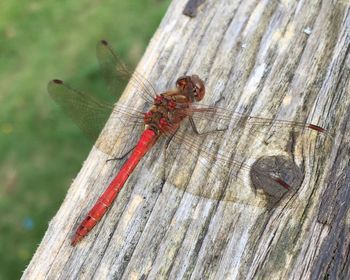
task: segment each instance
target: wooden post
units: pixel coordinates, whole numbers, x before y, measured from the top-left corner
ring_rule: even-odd
[[[348,0],[273,1],[269,0],[213,0],[201,1],[195,16],[191,18],[183,14],[187,0],[173,1],[138,67],[159,90],[171,88],[177,77],[186,73],[197,74],[205,79],[207,91],[204,104],[212,104],[265,117],[312,122],[327,129],[332,138],[308,131],[296,133],[284,129],[281,133],[272,130],[257,131],[253,129],[226,136],[220,147],[227,153],[227,146],[242,159],[273,155],[283,155],[293,160],[303,174],[301,186],[293,196],[282,200],[279,205],[271,209],[254,204],[255,198],[246,200],[253,203],[207,199],[176,188],[169,182],[162,183],[156,175],[164,163],[159,157],[160,151],[154,148],[136,169],[107,215],[80,244],[73,248],[70,243],[73,231],[117,171],[112,164],[106,164],[107,155],[93,149],[70,189],[60,209],[49,225],[48,230],[24,274],[23,279],[265,279],[350,279],[349,251],[350,161],[350,9]],[[204,179],[200,170],[191,176],[180,178],[188,188]],[[232,186],[237,183],[233,175],[212,181],[214,185]],[[247,183],[243,184],[238,197],[253,192],[247,173]],[[132,102],[131,90],[125,90],[122,100]],[[175,167],[185,171],[180,162],[175,162]],[[188,152],[179,150],[180,157]]]

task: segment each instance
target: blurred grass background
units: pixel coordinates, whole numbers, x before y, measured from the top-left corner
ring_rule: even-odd
[[[108,40],[127,63],[135,65],[141,56],[149,40],[156,29],[165,12],[170,0],[116,0],[96,1],[86,0],[70,1],[66,0],[58,1],[54,0],[20,1],[2,0],[0,4],[0,182],[0,279],[18,279],[29,262],[47,227],[49,221],[58,209],[72,180],[79,170],[90,149],[91,145],[75,125],[71,122],[48,96],[46,88],[48,81],[54,78],[60,78],[67,81],[76,88],[96,92],[106,91],[106,86],[102,78],[95,55],[95,48],[97,41],[103,38]]]

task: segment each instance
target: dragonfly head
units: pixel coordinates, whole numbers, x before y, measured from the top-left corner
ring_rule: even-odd
[[[198,75],[193,75],[189,76],[183,76],[179,78],[178,79],[176,83],[176,87],[189,97],[189,98],[192,102],[194,101],[198,102],[198,101],[202,100],[205,94],[205,89],[204,82],[200,79]]]

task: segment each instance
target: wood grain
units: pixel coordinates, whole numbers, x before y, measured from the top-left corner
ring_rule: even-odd
[[[304,174],[302,185],[295,195],[283,199],[277,207],[269,210],[256,203],[260,198],[248,196],[245,204],[238,201],[220,201],[201,197],[174,187],[172,181],[166,181],[164,186],[158,174],[163,164],[158,147],[151,151],[136,169],[107,215],[77,247],[70,247],[70,238],[78,224],[116,173],[122,163],[106,164],[107,155],[93,148],[71,187],[60,209],[50,223],[43,239],[21,279],[277,279],[350,279],[349,256],[350,231],[349,227],[350,183],[349,159],[350,151],[349,117],[350,89],[350,10],[348,1],[238,0],[207,0],[201,6],[195,18],[186,17],[182,12],[188,0],[180,0],[172,2],[162,22],[150,43],[138,68],[161,91],[171,88],[179,75],[196,73],[205,80],[207,89],[204,104],[215,104],[232,110],[265,117],[312,122],[326,128],[332,138],[318,135],[309,131],[295,132],[288,129],[277,130],[267,127],[260,130],[245,126],[238,133],[229,129],[220,139],[221,152],[252,161],[262,156],[282,155],[291,158]],[[197,184],[212,184],[216,186],[239,186],[242,196],[253,193],[248,179],[239,184],[232,174],[222,178],[207,178],[200,170],[186,175],[196,165],[185,166],[177,159],[170,170],[169,178],[176,177],[180,184],[190,188]],[[135,101],[132,88],[128,86],[120,102],[142,107],[142,101]],[[115,119],[111,119],[109,124],[122,129]],[[186,157],[186,151],[178,150],[178,158]]]

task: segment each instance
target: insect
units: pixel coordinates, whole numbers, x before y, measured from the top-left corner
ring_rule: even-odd
[[[131,148],[122,156],[114,159],[128,158],[102,195],[97,200],[95,204],[77,229],[71,243],[74,246],[88,234],[96,224],[100,221],[119,193],[139,162],[161,137],[167,137],[164,146],[165,156],[168,146],[173,142],[182,144],[190,153],[201,153],[206,160],[227,164],[232,168],[249,170],[250,166],[233,159],[206,146],[202,145],[199,137],[224,132],[231,122],[243,122],[247,125],[290,127],[302,129],[309,129],[321,133],[327,132],[322,127],[309,123],[296,122],[256,117],[233,112],[226,109],[213,106],[201,105],[200,101],[204,98],[206,91],[204,81],[196,74],[180,76],[175,83],[175,88],[158,94],[152,84],[138,72],[132,73],[121,61],[112,49],[107,41],[103,40],[97,44],[97,54],[104,73],[113,91],[122,79],[130,81],[144,101],[149,105],[149,109],[143,112],[132,107],[119,104],[113,105],[104,103],[67,85],[63,81],[56,79],[51,81],[48,85],[48,90],[50,95],[90,138],[95,139],[100,134],[96,146],[100,149],[112,155],[111,151],[117,131],[113,128],[108,128],[105,123],[110,116],[116,116],[120,122],[130,127],[141,126],[143,130],[136,145]],[[286,190],[290,189],[289,183],[271,172],[261,172],[260,176],[265,176]],[[205,131],[200,130],[196,124],[196,120],[205,121],[208,127],[212,128]],[[179,131],[185,119],[189,122],[190,132]]]

